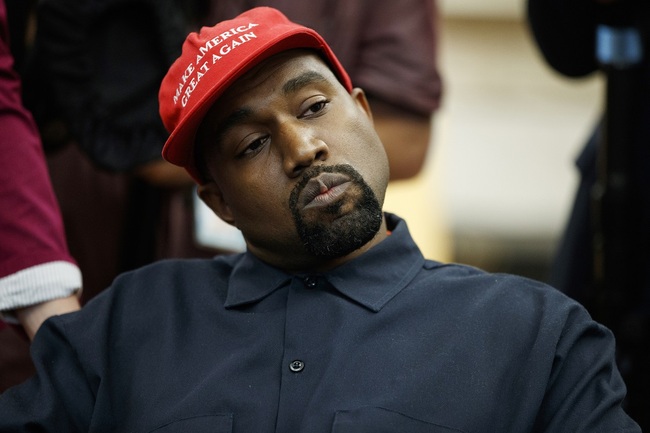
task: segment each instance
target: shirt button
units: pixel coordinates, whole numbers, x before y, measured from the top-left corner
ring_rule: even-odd
[[[289,365],[290,370],[295,373],[301,372],[304,368],[304,362],[299,360],[293,360]]]
[[[312,289],[316,287],[318,283],[317,277],[309,276],[304,278],[304,283],[306,287]]]

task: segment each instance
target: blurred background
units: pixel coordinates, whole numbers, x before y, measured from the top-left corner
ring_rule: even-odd
[[[546,65],[537,50],[524,18],[525,2],[518,0],[441,0],[442,21],[439,61],[444,83],[443,106],[435,116],[433,147],[427,158],[425,170],[415,179],[390,184],[385,208],[404,216],[426,255],[437,260],[466,263],[491,271],[512,272],[545,281],[553,255],[569,214],[578,180],[578,174],[574,162],[594,126],[603,103],[604,79],[598,74],[577,81],[560,76]]]

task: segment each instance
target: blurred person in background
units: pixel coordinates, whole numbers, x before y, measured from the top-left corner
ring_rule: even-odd
[[[596,127],[577,161],[580,181],[571,214],[551,271],[550,283],[586,305],[594,316],[613,329],[619,343],[619,364],[629,389],[626,405],[627,411],[646,430],[650,429],[650,361],[647,349],[650,345],[650,212],[650,54],[650,2],[643,0],[528,0],[528,17],[533,35],[543,56],[554,70],[568,77],[584,77],[599,71],[604,72],[607,84],[603,119]],[[613,30],[617,34],[635,35],[640,42],[641,56],[609,63],[604,56],[616,52],[604,48],[618,46],[604,44]],[[618,192],[606,183],[623,177],[622,190]],[[632,55],[638,45],[630,42],[627,54]],[[607,250],[616,243],[624,247],[617,250]]]
[[[22,103],[20,78],[14,69],[14,61],[10,48],[9,23],[4,0],[0,0],[0,155],[0,265],[0,366],[0,390],[5,388],[33,374],[33,369],[20,355],[27,351],[28,339],[20,337],[18,332],[7,324],[20,325],[28,338],[32,338],[43,321],[50,316],[79,309],[78,293],[82,286],[80,270],[68,250],[60,211],[51,185],[39,134],[32,117]]]

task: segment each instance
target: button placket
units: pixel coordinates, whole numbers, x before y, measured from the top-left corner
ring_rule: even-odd
[[[299,431],[300,429],[296,424],[296,414],[305,413],[311,396],[318,385],[318,379],[328,356],[332,352],[322,346],[323,335],[329,335],[329,328],[319,320],[325,314],[322,309],[327,310],[331,296],[324,290],[318,290],[326,286],[326,280],[324,276],[315,274],[303,274],[293,276],[287,298],[284,347],[281,368],[281,381],[276,423],[276,431],[287,432]],[[315,281],[314,288],[309,288],[308,281]]]

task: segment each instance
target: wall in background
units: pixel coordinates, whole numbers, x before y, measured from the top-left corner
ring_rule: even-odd
[[[525,4],[525,0],[439,0],[439,5],[443,14],[449,17],[480,18],[520,19],[523,15]]]
[[[426,255],[444,261],[458,261],[493,271],[506,271],[544,279],[571,207],[578,179],[574,163],[602,109],[603,82],[597,73],[587,79],[571,80],[552,71],[541,57],[522,17],[517,18],[517,2],[502,0],[477,1],[463,0],[445,0],[443,4],[449,13],[445,12],[441,30],[440,65],[445,84],[443,106],[434,116],[435,133],[425,172],[415,180],[390,185],[386,208],[405,217]]]

